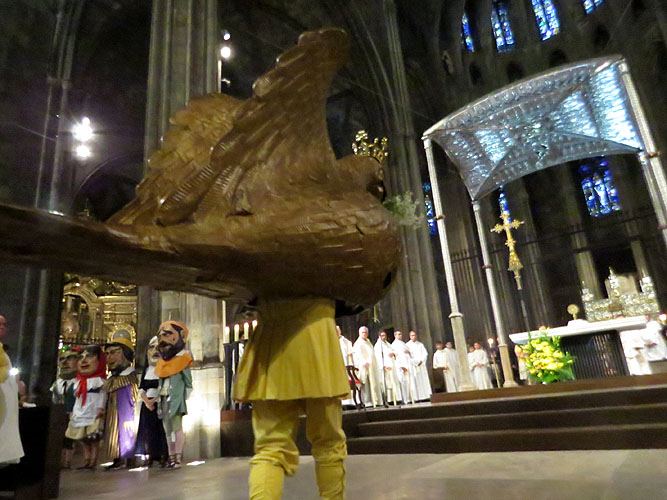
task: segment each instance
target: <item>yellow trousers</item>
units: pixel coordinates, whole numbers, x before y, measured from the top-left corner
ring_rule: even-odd
[[[306,437],[312,445],[312,455],[315,462],[317,482],[321,499],[340,500],[344,499],[344,485],[345,475],[344,460],[347,455],[346,438],[342,428],[342,408],[340,399],[331,397],[280,401],[272,400],[254,401],[252,419],[255,441],[249,481],[251,500],[272,500],[281,498],[285,474],[291,476],[297,472],[299,461],[299,453],[295,442],[300,416],[305,413],[306,417]]]

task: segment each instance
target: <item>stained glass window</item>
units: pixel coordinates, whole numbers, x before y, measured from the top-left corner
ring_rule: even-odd
[[[533,9],[542,40],[546,40],[559,33],[560,31],[560,25],[558,15],[553,0],[532,0]]]
[[[603,1],[604,0],[583,0],[583,4],[586,14],[590,14],[592,12],[598,7],[602,5]]]
[[[425,213],[430,235],[437,235],[437,227],[435,218],[435,214],[433,204],[431,198],[431,187],[430,182],[425,182],[423,186],[425,205]]]
[[[503,186],[501,186],[499,191],[498,200],[499,205],[501,214],[506,213],[510,216],[510,212],[508,203],[507,199]],[[508,219],[508,222],[512,222],[511,215]]]
[[[510,25],[507,2],[503,0],[497,0],[493,2],[491,17],[492,28],[498,52],[501,52],[511,50],[514,44],[514,36]]]
[[[589,213],[592,216],[597,217],[621,210],[616,189],[614,185],[611,170],[609,169],[607,160],[603,157],[598,157],[582,161],[579,170],[581,177],[581,186]]]
[[[474,41],[472,35],[471,29],[467,12],[464,11],[462,18],[462,22],[461,35],[463,48],[468,51],[473,52],[475,51]]]

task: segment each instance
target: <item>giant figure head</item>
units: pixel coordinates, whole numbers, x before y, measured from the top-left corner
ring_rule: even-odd
[[[109,342],[105,346],[105,350],[107,365],[110,372],[114,375],[118,375],[132,363],[134,359],[134,347],[131,339],[131,335],[126,329],[119,329],[113,333]]]
[[[171,359],[182,350],[185,348],[185,344],[189,333],[187,327],[182,323],[170,320],[162,323],[158,330],[158,349],[161,357],[166,361]]]

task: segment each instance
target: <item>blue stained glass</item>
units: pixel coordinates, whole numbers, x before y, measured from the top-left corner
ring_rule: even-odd
[[[579,170],[582,177],[581,185],[588,211],[591,216],[597,217],[621,210],[617,192],[607,161],[602,157],[587,160],[592,163],[583,164]]]
[[[472,35],[468,16],[466,12],[464,12],[462,18],[462,32],[461,34],[463,47],[468,51],[473,52],[475,51],[474,42]]]
[[[560,27],[558,15],[553,0],[532,0],[532,5],[542,40],[548,39],[560,32]]]
[[[425,202],[425,213],[430,235],[437,235],[437,228],[434,209],[430,196],[431,188],[430,182],[425,182],[423,185],[424,196]]]
[[[498,197],[498,201],[500,209],[501,214],[504,213],[510,214],[507,198],[502,186],[501,186]],[[508,223],[512,221],[511,215],[508,219]]]
[[[583,0],[583,6],[587,15],[593,12],[597,7],[601,6],[604,0]]]
[[[493,2],[491,17],[492,28],[496,43],[497,49],[500,52],[511,50],[514,43],[514,38],[509,19],[507,4],[507,2],[500,0],[498,0]]]

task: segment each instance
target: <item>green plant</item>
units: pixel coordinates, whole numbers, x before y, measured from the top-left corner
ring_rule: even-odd
[[[383,202],[383,206],[392,213],[398,225],[416,228],[421,227],[424,223],[425,219],[423,214],[418,214],[418,202],[412,200],[412,192],[408,191],[403,194],[400,194],[387,199]]]

